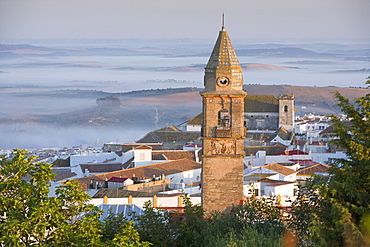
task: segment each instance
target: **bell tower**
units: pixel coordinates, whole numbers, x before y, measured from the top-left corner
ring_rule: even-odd
[[[202,158],[203,162],[202,173],[202,202],[203,208],[207,214],[217,211],[222,212],[228,207],[239,204],[243,197],[244,146],[244,141],[246,133],[246,129],[244,125],[244,100],[246,93],[242,88],[243,84],[242,69],[234,50],[231,44],[229,36],[223,25],[220,31],[214,48],[205,69],[204,82],[205,89],[200,93],[203,100],[203,119],[202,130],[203,154]]]

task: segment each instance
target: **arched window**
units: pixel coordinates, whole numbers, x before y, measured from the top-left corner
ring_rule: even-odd
[[[286,104],[284,107],[284,112],[288,112],[288,106]]]

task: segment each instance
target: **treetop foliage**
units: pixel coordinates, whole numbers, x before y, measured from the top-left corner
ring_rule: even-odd
[[[96,206],[89,204],[90,197],[86,192],[82,191],[80,185],[75,181],[71,180],[67,181],[56,190],[56,197],[48,197],[50,184],[54,177],[51,164],[34,162],[35,157],[29,156],[25,150],[13,150],[11,159],[6,159],[3,155],[0,160],[0,246],[149,246],[149,243],[141,242],[136,231],[132,228],[132,223],[125,223],[119,231],[108,239],[103,239],[102,232],[107,227],[99,219],[101,213]]]

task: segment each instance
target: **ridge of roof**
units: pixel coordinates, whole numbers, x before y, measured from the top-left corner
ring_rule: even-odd
[[[162,128],[152,131],[153,132],[169,131],[173,131],[177,132],[180,131],[178,128],[173,125],[171,126]]]
[[[141,150],[139,149],[145,150],[150,149],[150,150],[154,149],[150,146],[144,144],[142,145],[141,145],[133,149],[138,150],[138,149]]]

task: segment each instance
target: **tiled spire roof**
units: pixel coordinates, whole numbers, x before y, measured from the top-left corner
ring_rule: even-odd
[[[206,69],[214,69],[222,67],[237,67],[241,69],[240,64],[236,55],[228,34],[224,27],[222,27],[215,45],[209,60],[207,64]]]

